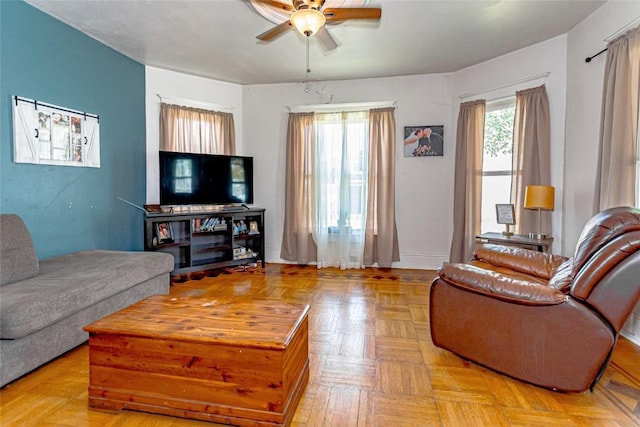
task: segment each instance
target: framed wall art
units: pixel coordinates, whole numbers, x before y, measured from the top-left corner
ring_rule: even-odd
[[[99,117],[96,115],[17,96],[12,96],[14,162],[64,166],[89,167],[100,168],[100,140]]]
[[[404,157],[421,157],[444,156],[444,125],[424,125],[422,126],[405,126],[404,131],[404,148],[403,146]]]

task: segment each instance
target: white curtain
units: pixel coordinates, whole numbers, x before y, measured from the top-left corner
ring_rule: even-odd
[[[369,141],[369,111],[359,112],[321,113],[315,114],[316,148],[316,206],[317,222],[314,236],[317,246],[317,267],[337,267],[342,269],[357,268],[364,268],[363,256],[364,250],[364,230],[366,222],[366,207]]]

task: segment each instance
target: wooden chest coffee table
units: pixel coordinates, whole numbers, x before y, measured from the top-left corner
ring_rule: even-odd
[[[243,426],[282,426],[289,425],[309,376],[308,347],[308,305],[293,305],[275,301],[249,301],[237,302],[209,299],[153,296],[84,327],[89,332],[90,366],[89,404],[93,408],[114,411],[128,409]]]

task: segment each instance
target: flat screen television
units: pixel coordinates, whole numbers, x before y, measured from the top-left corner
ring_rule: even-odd
[[[160,186],[160,205],[206,205],[253,204],[253,157],[183,153],[160,151],[159,156]]]

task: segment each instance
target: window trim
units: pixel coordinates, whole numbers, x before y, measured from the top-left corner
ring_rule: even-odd
[[[397,101],[381,101],[379,102],[346,103],[338,104],[326,104],[308,105],[288,106],[289,111],[293,113],[332,113],[351,112],[369,110],[369,109],[378,108],[394,107]]]
[[[481,228],[483,228],[482,224],[484,223],[483,219],[486,219],[483,214],[485,206],[485,198],[484,177],[510,177],[512,183],[514,173],[512,163],[510,169],[496,170],[484,170],[484,161],[485,139],[483,136],[482,146],[483,158],[482,170],[480,175],[482,188],[481,209],[480,216],[481,224]],[[485,117],[485,130],[486,128],[486,116],[493,112],[506,109],[516,109],[516,97],[512,95],[486,102]],[[508,198],[508,203],[511,203],[511,195],[509,191]],[[491,220],[492,224],[496,220],[492,216]],[[482,232],[489,231],[483,229]],[[512,142],[512,151],[513,149],[513,139]]]
[[[487,101],[485,114],[494,111],[504,109],[511,106],[515,108],[516,100],[516,95],[510,95],[505,97],[496,99],[491,101]]]
[[[512,107],[515,109],[516,97],[510,94],[509,96],[502,98],[497,99],[486,103],[485,118],[488,113],[495,111],[504,109]],[[487,176],[506,176],[513,175],[513,168],[506,170],[499,170],[485,171],[483,168],[481,175],[482,177]],[[483,137],[483,153],[484,151],[484,142],[485,142]],[[484,161],[483,164],[484,167]]]
[[[341,154],[345,147],[344,135],[350,125],[355,125],[359,127],[365,126],[365,133],[368,134],[369,122],[369,113],[367,109],[360,108],[349,111],[314,111],[319,114],[314,116],[314,124],[316,137],[321,127],[328,126],[338,126],[341,138],[335,142],[339,144]],[[362,187],[362,192],[364,192],[364,199],[361,200],[365,203],[364,208],[366,211],[366,203],[368,180],[368,158],[367,149],[369,139],[365,138],[358,142],[362,144],[358,154],[360,168],[355,170],[351,169],[350,164],[346,173],[349,178],[349,191],[356,187]],[[361,218],[360,225],[356,226],[356,221],[351,221],[354,212],[348,212],[348,225],[340,226],[340,214],[334,221],[328,221],[327,228],[329,236],[339,234],[341,229],[349,228],[349,234],[352,238],[364,235],[364,230],[366,227],[366,221]],[[349,120],[345,128],[345,114],[350,115],[362,115],[362,121],[353,121]],[[325,145],[328,141],[320,137],[316,142],[316,150]],[[338,191],[336,202],[340,205],[340,186],[338,183],[337,187]],[[330,116],[329,122],[318,118],[322,115]],[[318,162],[320,154],[316,151],[316,157],[315,162]],[[355,181],[359,181],[359,185],[353,185]],[[360,180],[353,179],[359,176]],[[335,117],[335,122],[330,120]],[[343,158],[340,162],[342,163],[345,159]],[[351,145],[352,148],[356,146]]]

